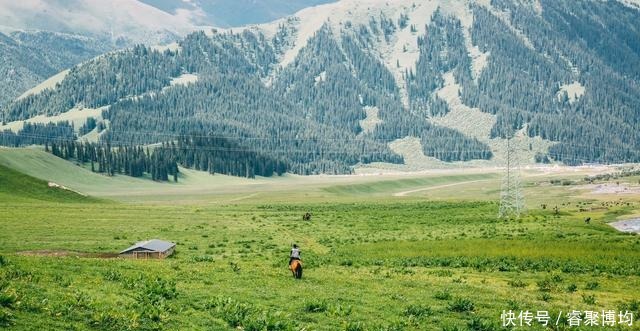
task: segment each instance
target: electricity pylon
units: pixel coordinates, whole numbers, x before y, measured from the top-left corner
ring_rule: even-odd
[[[511,136],[507,138],[506,163],[505,173],[502,181],[500,207],[498,217],[501,218],[519,218],[524,209],[524,200],[521,188],[520,173],[520,161],[517,147]]]

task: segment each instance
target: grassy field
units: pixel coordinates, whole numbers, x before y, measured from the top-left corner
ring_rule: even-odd
[[[0,159],[0,239],[0,325],[10,330],[471,330],[500,330],[502,310],[550,311],[553,320],[571,310],[629,310],[640,316],[640,236],[616,232],[606,222],[639,213],[639,200],[633,195],[599,197],[561,185],[548,185],[549,178],[581,178],[583,174],[530,174],[526,189],[533,198],[527,215],[518,221],[497,221],[496,186],[500,178],[494,173],[441,174],[407,178],[309,178],[309,186],[297,187],[305,180],[295,177],[251,181],[225,177],[212,180],[224,193],[211,193],[212,187],[144,182],[143,194],[132,188],[135,202],[127,201],[123,184],[112,181],[137,181],[123,177],[96,178],[121,191],[118,201],[91,198],[47,187],[44,182],[6,167],[20,162],[2,151]],[[154,237],[178,243],[176,255],[160,262],[108,258],[133,243]],[[294,241],[301,246],[305,268],[303,280],[294,280],[287,269],[288,249]],[[65,185],[99,175],[79,173],[63,163],[69,173],[53,169],[49,172]],[[181,187],[165,197],[174,199],[182,192],[197,199],[182,198],[177,205],[163,200],[158,187]],[[39,162],[58,162],[35,151],[17,158],[33,158],[28,168]],[[560,214],[536,206],[546,201],[560,205]],[[303,222],[300,217],[309,210],[313,215],[311,222]],[[640,330],[638,323],[633,327],[606,327],[615,330]],[[553,329],[586,330],[590,329],[559,327]],[[155,192],[146,201],[144,192]],[[543,329],[535,324],[526,330]],[[583,221],[585,217],[593,218],[589,225]]]

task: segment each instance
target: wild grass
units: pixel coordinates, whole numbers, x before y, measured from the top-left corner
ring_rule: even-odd
[[[500,328],[499,314],[505,309],[547,310],[551,311],[621,309],[638,311],[637,290],[640,279],[640,238],[619,233],[605,224],[606,212],[590,213],[594,220],[587,226],[580,211],[570,210],[557,218],[551,210],[532,210],[520,221],[505,222],[494,219],[498,205],[492,202],[388,201],[329,203],[306,203],[302,199],[283,203],[234,204],[182,206],[121,204],[90,201],[59,203],[8,198],[0,206],[0,313],[0,325],[13,329],[138,330],[184,329],[189,330],[416,330],[495,330]],[[153,237],[178,243],[176,254],[167,260],[100,259],[95,257],[53,256],[52,252],[114,253],[135,242]],[[303,280],[293,280],[287,266],[290,244],[300,244],[305,271]],[[300,221],[306,211],[313,212],[312,222]],[[628,206],[619,206],[620,212],[629,212]]]

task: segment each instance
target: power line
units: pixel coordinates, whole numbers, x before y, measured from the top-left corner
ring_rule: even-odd
[[[521,186],[520,173],[520,160],[519,153],[512,141],[512,136],[510,135],[507,139],[507,149],[505,173],[502,180],[500,206],[498,216],[498,218],[519,218],[524,208],[524,199]]]

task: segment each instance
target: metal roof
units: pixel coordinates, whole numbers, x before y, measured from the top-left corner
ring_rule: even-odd
[[[119,253],[122,254],[132,250],[141,248],[144,249],[155,252],[163,252],[172,248],[177,244],[170,242],[164,241],[156,239],[151,240],[139,242],[128,248]]]

